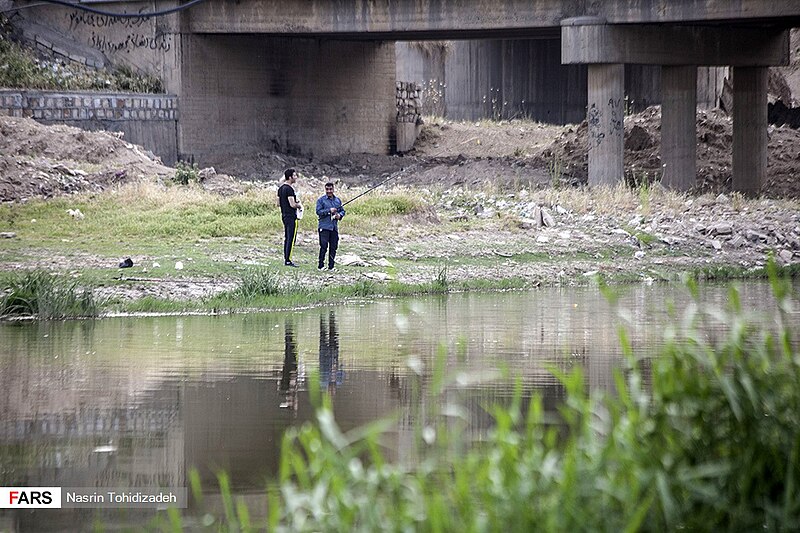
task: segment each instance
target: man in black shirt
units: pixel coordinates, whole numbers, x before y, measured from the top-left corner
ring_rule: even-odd
[[[291,258],[296,238],[297,226],[297,209],[303,207],[297,198],[293,185],[295,183],[297,175],[295,169],[291,168],[285,171],[284,175],[285,183],[280,186],[277,193],[285,232],[284,239],[284,258],[286,266],[296,267]]]

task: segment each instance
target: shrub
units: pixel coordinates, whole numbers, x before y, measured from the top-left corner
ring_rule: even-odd
[[[178,161],[176,165],[176,170],[173,179],[174,182],[184,186],[190,183],[198,181],[199,168],[198,168],[197,164],[192,164],[181,161]]]

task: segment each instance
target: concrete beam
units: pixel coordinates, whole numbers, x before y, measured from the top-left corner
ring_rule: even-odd
[[[588,65],[588,108],[587,112],[588,130],[588,180],[590,186],[613,185],[623,179],[624,173],[623,149],[624,145],[624,65]]]
[[[684,191],[694,187],[696,179],[696,115],[697,99],[696,95],[697,75],[697,67],[691,66],[662,66],[662,109],[661,132],[661,158],[664,171],[661,184],[669,188]]]
[[[558,28],[562,19],[590,14],[600,16],[614,24],[709,23],[772,24],[786,28],[800,25],[800,2],[793,0],[608,0],[599,1],[555,0],[366,0],[356,1],[304,0],[216,0],[200,4],[182,13],[189,23],[183,29],[199,33],[264,33],[290,35],[306,34],[340,36],[366,39],[379,35],[381,39],[400,40],[423,35],[430,39],[453,39],[470,30],[470,38],[478,38],[477,32],[489,32],[484,37],[529,33],[545,28]],[[156,1],[157,6],[166,2]]]
[[[756,195],[766,182],[767,151],[767,94],[768,72],[767,68],[733,68],[733,190],[750,195]]]
[[[789,60],[789,31],[778,28],[753,28],[710,26],[613,25],[593,16],[562,20],[562,64],[626,63],[663,65],[685,65],[762,66],[787,65]]]

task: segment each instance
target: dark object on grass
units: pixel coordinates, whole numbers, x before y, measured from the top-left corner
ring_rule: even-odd
[[[129,268],[133,266],[133,262],[131,258],[129,257],[123,260],[123,261],[119,263],[119,268]]]

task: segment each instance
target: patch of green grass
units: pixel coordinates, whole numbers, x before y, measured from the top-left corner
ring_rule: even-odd
[[[248,268],[242,276],[240,284],[233,292],[233,297],[246,301],[250,301],[261,297],[279,295],[283,290],[281,276],[276,270],[263,268]]]
[[[195,306],[194,302],[184,302],[153,297],[154,296],[146,296],[136,300],[121,302],[112,302],[118,305],[120,311],[132,313],[177,313],[195,310]]]
[[[536,281],[520,277],[511,277],[513,278],[494,279],[490,280],[474,279],[454,283],[454,290],[475,291],[503,291],[530,288]]]

